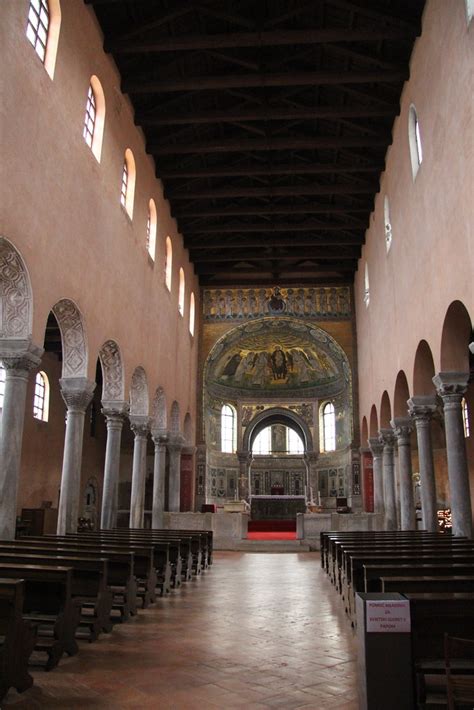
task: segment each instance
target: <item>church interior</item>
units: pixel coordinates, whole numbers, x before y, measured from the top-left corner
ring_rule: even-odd
[[[474,707],[474,418],[474,77],[473,66],[474,0],[3,0],[0,4],[2,67],[0,245],[0,706],[7,708],[168,708],[172,709],[283,708],[398,710]]]

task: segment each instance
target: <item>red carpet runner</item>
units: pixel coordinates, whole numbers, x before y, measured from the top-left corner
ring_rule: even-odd
[[[296,540],[296,531],[290,532],[283,532],[248,532],[247,539],[252,540]]]
[[[248,534],[247,538],[251,540],[291,540],[296,539],[296,520],[263,520],[249,521],[248,526]]]

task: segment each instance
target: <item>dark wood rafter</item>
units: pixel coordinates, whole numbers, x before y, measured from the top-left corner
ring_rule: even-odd
[[[262,3],[233,0],[83,0],[94,8],[103,32],[105,50],[113,54],[120,73],[123,91],[131,96],[136,124],[144,130],[147,151],[155,160],[157,177],[164,182],[164,193],[202,285],[272,284],[280,279],[288,283],[351,283],[364,239],[394,121],[399,112],[400,94],[409,72],[410,53],[420,29],[424,0],[285,0]]]

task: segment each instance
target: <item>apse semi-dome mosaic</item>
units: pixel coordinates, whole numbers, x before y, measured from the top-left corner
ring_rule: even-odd
[[[350,381],[350,372],[346,357],[342,350],[326,332],[315,326],[280,317],[263,319],[238,327],[222,338],[214,347],[208,359],[206,374],[207,385],[216,395],[231,391],[243,394],[289,394],[293,391],[310,390],[315,396],[340,392]]]

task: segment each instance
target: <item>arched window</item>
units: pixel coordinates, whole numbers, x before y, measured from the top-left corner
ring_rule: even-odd
[[[468,25],[474,15],[474,0],[465,0],[466,8],[466,13],[467,19]]]
[[[321,450],[324,452],[334,451],[336,448],[335,414],[334,406],[330,401],[328,403],[324,404],[321,411],[322,413],[321,419],[322,431],[322,443]]]
[[[146,244],[148,252],[153,261],[155,260],[156,239],[157,221],[157,215],[156,206],[154,200],[150,198],[149,205],[147,227]]]
[[[271,454],[272,450],[272,444],[271,425],[259,432],[259,433],[254,440],[252,448],[252,453],[258,455],[267,455]]]
[[[369,306],[370,298],[370,292],[369,279],[368,266],[367,261],[365,265],[364,280],[364,302],[367,308]]]
[[[3,406],[5,387],[6,371],[2,364],[0,362],[0,410],[3,409]]]
[[[49,383],[46,373],[40,371],[36,374],[34,397],[33,408],[33,417],[42,421],[48,421],[49,409]]]
[[[98,162],[100,162],[103,134],[105,122],[105,99],[102,87],[100,82],[96,76],[92,76],[89,85],[84,121],[83,134],[85,141],[92,151]]]
[[[26,31],[26,36],[34,48],[38,56],[43,63],[50,77],[54,78],[54,73],[59,37],[59,31],[61,20],[61,14],[59,0],[30,0]]]
[[[388,196],[386,195],[384,198],[384,227],[385,241],[387,253],[389,251],[392,241],[392,227],[390,217],[390,208]]]
[[[234,453],[236,448],[236,414],[235,410],[231,405],[226,404],[222,406],[221,413],[221,451],[225,453]]]
[[[415,179],[422,162],[423,157],[420,126],[416,110],[413,104],[411,105],[409,111],[408,125],[409,143],[413,180]]]
[[[287,453],[291,455],[304,454],[304,445],[302,440],[299,434],[294,430],[287,426],[286,432],[287,436]]]
[[[462,410],[463,423],[464,433],[465,438],[468,438],[470,435],[470,428],[469,415],[468,406],[465,398],[462,398],[461,404]]]
[[[179,312],[182,317],[184,314],[185,286],[185,277],[183,268],[180,268],[179,275],[179,287],[178,308]]]
[[[191,292],[190,296],[190,300],[189,323],[189,330],[191,335],[194,336],[195,320],[195,301],[194,294],[195,293]]]
[[[122,175],[122,177],[120,201],[131,220],[133,217],[134,196],[135,188],[136,172],[134,156],[131,150],[127,149],[125,153]]]
[[[172,245],[171,238],[168,236],[166,239],[166,245],[165,268],[165,283],[168,290],[171,291],[172,277]]]

